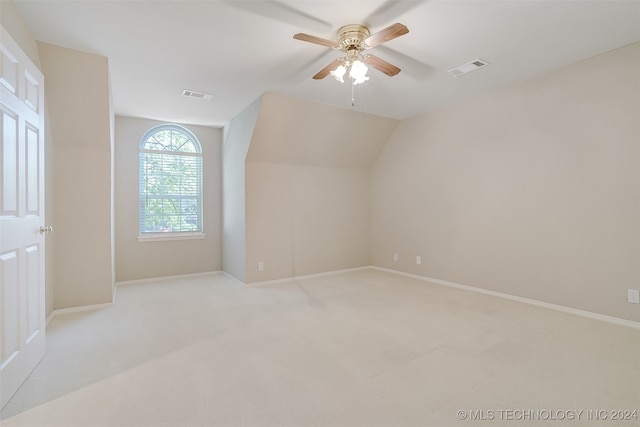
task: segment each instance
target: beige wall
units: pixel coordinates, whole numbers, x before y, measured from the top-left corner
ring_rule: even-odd
[[[53,191],[48,190],[47,198],[54,194],[53,216],[55,264],[54,273],[54,308],[64,308],[110,302],[112,298],[111,215],[111,149],[108,63],[106,58],[44,43],[38,43],[40,58],[45,79],[45,94],[47,101],[50,137],[53,145]]]
[[[265,93],[263,99],[246,160],[253,162],[293,164],[335,168],[345,168],[370,169],[397,125],[397,120],[363,113],[356,111],[303,100],[272,93]]]
[[[640,126],[640,48],[637,44],[581,62],[546,75],[452,105],[385,128],[388,132],[380,144],[373,122],[350,111],[267,94],[246,109],[224,129],[221,249],[222,269],[239,279],[249,282],[372,264],[638,321],[638,306],[626,303],[626,288],[638,288],[640,281]],[[41,60],[47,88],[47,222],[56,229],[47,239],[47,314],[59,308],[110,301],[113,276],[110,206],[112,157],[109,152],[108,69],[106,59],[36,42],[10,1],[0,2],[0,21],[37,65]],[[129,270],[127,251],[144,244],[116,244],[117,259],[123,260],[121,280],[179,273],[158,268],[152,251],[136,254],[138,262],[149,266],[145,272]],[[257,272],[257,261],[265,262],[265,272]],[[373,131],[374,149],[366,148]],[[415,255],[422,255],[422,265],[415,265]],[[206,270],[189,265],[189,272]],[[349,134],[343,142],[336,135]]]
[[[9,33],[36,66],[40,67],[40,61],[37,43],[23,19],[18,11],[12,1],[4,0],[0,0],[0,23]]]
[[[632,320],[640,320],[639,305],[626,303],[627,289],[640,287],[640,47],[639,43],[569,66],[558,71],[401,122],[377,162],[372,173],[372,246],[375,265]],[[422,265],[415,265],[415,255],[422,255]],[[393,253],[399,253],[399,262],[393,262]]]
[[[247,154],[260,108],[262,98],[259,98],[233,119],[224,129],[223,158],[223,271],[243,282],[246,280],[246,237],[245,214],[245,165]]]
[[[370,265],[369,215],[370,203],[370,173],[368,169],[335,168],[299,165],[247,162],[246,168],[247,282],[253,282],[311,274]],[[264,263],[264,271],[258,271],[258,262]]]
[[[150,128],[164,123],[151,120],[117,116],[115,123],[115,255],[116,282],[175,275],[219,271],[221,267],[221,147],[222,133],[220,129],[199,126],[181,125],[193,132],[201,144],[203,155],[203,226],[205,239],[153,241],[138,242],[139,232],[139,145],[142,138]]]
[[[264,95],[247,158],[246,167],[246,282],[255,282],[370,265],[370,169],[397,124],[394,120],[270,93]],[[263,272],[257,267],[260,261],[264,266]]]

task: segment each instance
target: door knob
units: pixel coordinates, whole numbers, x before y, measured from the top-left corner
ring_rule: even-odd
[[[48,227],[41,226],[40,229],[40,233],[43,234],[49,233],[52,232],[53,228],[52,226],[46,226]]]

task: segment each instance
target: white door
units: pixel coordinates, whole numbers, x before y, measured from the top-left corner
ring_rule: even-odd
[[[0,26],[0,132],[2,136],[2,144],[0,152],[0,383],[0,408],[4,406],[44,355],[45,348],[44,253],[44,234],[41,230],[44,218],[44,91],[42,74],[4,29]]]

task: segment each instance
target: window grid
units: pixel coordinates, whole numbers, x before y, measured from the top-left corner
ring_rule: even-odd
[[[143,138],[140,145],[140,235],[148,235],[159,233],[191,233],[203,231],[202,216],[202,155],[200,145],[195,136],[185,129],[176,125],[163,125],[151,129]]]

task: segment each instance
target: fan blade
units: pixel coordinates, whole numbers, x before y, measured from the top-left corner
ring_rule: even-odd
[[[318,37],[303,33],[298,33],[293,36],[294,40],[295,39],[308,42],[330,47],[335,49],[340,48],[336,41],[332,41]]]
[[[314,74],[313,79],[319,80],[325,78],[332,71],[340,65],[344,60],[344,58],[337,58],[325,67],[315,75]]]
[[[408,28],[404,25],[400,23],[396,23],[370,36],[364,40],[365,45],[369,48],[371,48],[391,40],[408,33],[409,32]]]
[[[367,55],[363,58],[363,62],[371,66],[385,74],[392,77],[398,74],[401,70],[401,69],[390,63],[376,56],[372,55]]]

